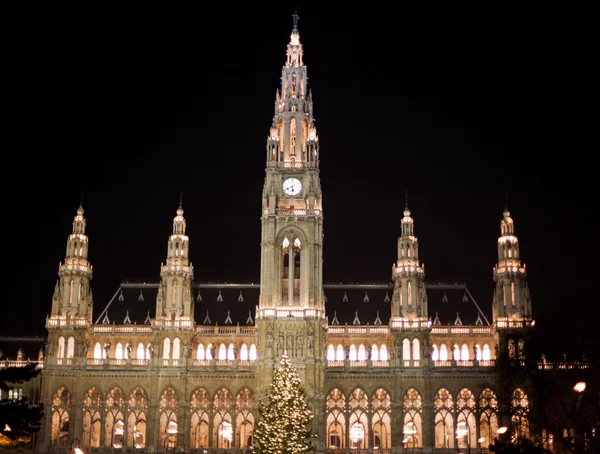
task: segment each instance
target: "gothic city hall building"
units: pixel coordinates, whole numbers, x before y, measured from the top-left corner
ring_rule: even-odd
[[[61,264],[46,325],[48,331],[39,396],[46,410],[36,442],[38,451],[67,452],[75,440],[86,453],[122,450],[212,452],[250,450],[258,417],[258,401],[264,396],[285,351],[300,374],[314,418],[315,452],[362,450],[400,453],[409,450],[431,452],[435,449],[487,449],[501,427],[511,425],[518,434],[528,435],[529,392],[523,386],[500,392],[496,360],[503,351],[518,361],[524,354],[524,344],[533,322],[525,264],[521,261],[514,221],[507,209],[499,214],[500,230],[498,239],[490,238],[490,248],[497,248],[498,259],[493,271],[495,286],[491,321],[485,316],[464,285],[425,282],[425,265],[419,260],[418,219],[407,206],[399,215],[397,255],[386,284],[329,284],[323,281],[324,213],[319,164],[321,151],[313,116],[313,102],[296,15],[274,104],[274,114],[266,145],[265,175],[260,216],[262,230],[259,284],[195,283],[195,270],[189,259],[193,240],[186,233],[186,218],[182,203],[175,212],[164,263],[157,265],[161,280],[153,283],[122,283],[107,307],[94,318],[91,282],[94,268],[87,258],[94,241],[87,236],[83,206],[77,210]],[[470,321],[466,313],[435,311],[427,304],[433,293],[447,298],[453,291],[474,309]],[[344,319],[343,313],[357,301],[361,308]]]

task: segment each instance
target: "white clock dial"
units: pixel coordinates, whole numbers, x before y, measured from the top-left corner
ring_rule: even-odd
[[[287,178],[283,183],[282,189],[286,195],[293,196],[297,195],[301,192],[302,188],[302,184],[300,180],[296,178]]]

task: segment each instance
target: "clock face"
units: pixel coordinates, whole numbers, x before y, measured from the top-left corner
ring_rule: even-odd
[[[297,195],[301,192],[302,188],[302,184],[300,180],[296,178],[287,178],[283,183],[283,190],[286,195],[293,196]]]

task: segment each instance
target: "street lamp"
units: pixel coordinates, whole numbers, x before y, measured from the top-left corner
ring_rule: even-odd
[[[70,444],[70,448],[69,450],[70,454],[74,453],[77,454],[84,454],[80,447],[79,448],[80,442],[78,438],[73,438]]]
[[[581,382],[576,383],[573,388],[577,393],[582,393],[586,388],[586,382],[581,381]]]

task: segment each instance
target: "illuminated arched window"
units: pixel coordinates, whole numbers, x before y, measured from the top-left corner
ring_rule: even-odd
[[[240,357],[239,359],[243,361],[247,361],[248,359],[248,348],[246,344],[244,343],[243,343],[240,349]]]
[[[447,389],[441,388],[436,394],[434,398],[435,426],[435,448],[453,448],[455,435],[454,432],[454,402],[451,394]]]
[[[490,347],[488,344],[484,344],[482,352],[482,359],[485,360],[491,360],[491,352]]]
[[[447,361],[448,359],[448,353],[447,348],[445,344],[442,344],[440,348],[440,361]]]
[[[209,447],[209,430],[210,424],[209,420],[210,408],[210,397],[208,391],[204,388],[200,387],[194,391],[190,404],[190,410],[192,414],[190,421],[190,446],[192,449],[207,448]]]
[[[379,387],[374,393],[372,397],[371,404],[373,414],[372,419],[373,443],[373,449],[391,449],[391,421],[390,416],[391,404],[391,400],[387,392],[383,389]]]
[[[227,360],[233,361],[235,358],[235,349],[234,344],[230,343],[227,352]]]
[[[514,432],[517,437],[529,437],[529,420],[528,422],[529,404],[527,394],[522,389],[518,388],[512,393],[511,405],[512,423]]]
[[[52,403],[51,436],[51,445],[56,446],[68,446],[69,442],[69,411],[71,395],[69,391],[65,387],[61,387],[54,393]]]
[[[403,359],[405,363],[403,364],[408,365],[407,361],[409,361],[411,357],[411,348],[409,339],[405,338],[402,343],[403,348],[402,351]]]
[[[349,418],[349,425],[350,447],[356,449],[368,449],[369,431],[367,412],[368,408],[368,399],[363,389],[357,388],[349,395],[349,411],[351,411]]]
[[[338,344],[338,346],[336,352],[336,361],[344,361],[344,349],[342,345],[343,344]]]
[[[389,359],[388,350],[386,345],[384,344],[382,344],[380,348],[380,361],[388,361]]]
[[[351,361],[356,361],[357,357],[356,347],[353,343],[350,347],[349,352],[349,358],[347,358]]]
[[[421,352],[420,342],[418,338],[414,338],[412,342],[412,359],[415,361],[414,366],[419,366],[418,361],[420,360],[420,356]]]
[[[489,446],[497,436],[497,431],[499,427],[497,414],[498,408],[498,402],[496,396],[492,390],[486,387],[481,393],[479,399],[480,429],[480,446],[483,448],[488,448]]]
[[[213,359],[211,351],[212,345],[213,344],[209,343],[206,349],[205,354],[206,356],[206,360],[211,360]]]
[[[143,343],[139,343],[136,352],[136,357],[138,360],[142,360],[145,359],[145,349]]]
[[[460,359],[460,350],[458,345],[456,343],[453,347],[453,358],[455,361],[459,361]]]
[[[481,346],[478,344],[475,345],[476,355],[476,360],[481,361],[482,359],[482,355]]]
[[[177,444],[177,435],[179,431],[178,426],[177,414],[178,402],[178,397],[176,392],[172,387],[168,387],[163,392],[159,401],[160,412],[159,425],[159,437],[158,442],[160,447],[175,448]]]
[[[58,340],[57,357],[58,358],[64,358],[65,354],[65,338],[61,336]]]
[[[197,360],[204,360],[205,358],[205,350],[203,344],[199,344],[197,348]]]
[[[225,388],[220,388],[215,394],[213,402],[213,432],[212,436],[213,444],[212,448],[223,449],[227,449],[231,448],[234,434],[234,429],[232,423],[231,414],[234,410],[233,405],[233,401],[231,393]]]
[[[163,359],[169,359],[170,357],[170,350],[171,344],[170,337],[169,339],[168,337],[164,339],[163,344]]]
[[[249,352],[249,360],[251,361],[255,361],[257,358],[257,349],[255,344],[251,344]]]
[[[252,391],[246,387],[239,391],[236,400],[236,408],[237,414],[235,431],[236,443],[235,441],[236,448],[248,448],[252,447],[253,443],[254,417],[251,412],[254,405],[254,397]]]
[[[468,361],[469,359],[469,349],[467,345],[468,344],[463,344],[461,350],[461,354],[460,359],[463,361]]]
[[[441,358],[440,357],[437,345],[435,344],[434,343],[432,347],[431,360],[433,361],[437,361]]]
[[[180,340],[177,336],[173,341],[173,346],[172,359],[178,360],[179,358],[180,360],[180,346],[181,348]]]
[[[75,349],[75,340],[73,336],[72,336],[68,338],[67,345],[66,357],[68,358],[72,358],[74,357]]]
[[[122,346],[121,342],[118,342],[116,346],[115,355],[115,357],[118,361],[119,360],[123,359],[123,344]]]
[[[405,448],[417,448],[422,447],[422,399],[419,393],[414,388],[410,388],[405,394],[403,400],[404,417],[403,430],[403,438],[402,443]]]
[[[128,413],[127,422],[127,445],[139,449],[146,447],[146,417],[148,410],[148,396],[145,390],[140,387],[136,387],[130,392],[127,409]]]
[[[366,350],[364,344],[360,344],[358,350],[358,354],[357,359],[360,361],[365,361],[366,359]]]
[[[346,438],[345,397],[341,390],[335,388],[329,393],[326,404],[327,408],[327,421],[326,425],[327,435],[327,445],[329,449],[345,449],[346,445]]]
[[[101,344],[98,342],[97,341],[94,347],[94,351],[93,355],[94,359],[99,360],[100,360],[103,358],[103,354]]]
[[[373,361],[378,361],[379,359],[379,352],[378,347],[376,344],[372,344],[374,345],[371,345],[371,358],[369,358]]]
[[[125,407],[126,401],[123,391],[119,388],[115,387],[108,393],[106,398],[105,421],[104,427],[105,433],[105,437],[104,446],[112,448],[119,449],[124,447],[125,429],[125,421],[124,414],[127,412]]]
[[[335,359],[335,350],[332,344],[329,344],[328,348],[327,349],[327,356],[326,356],[328,361],[334,361]]]
[[[456,401],[457,415],[456,435],[458,446],[458,448],[468,448],[472,446],[476,446],[477,437],[476,434],[476,422],[475,411],[476,403],[472,392],[468,388],[464,388],[459,391]]]
[[[219,346],[218,356],[218,360],[226,360],[227,358],[227,349],[224,343]]]
[[[101,436],[103,404],[102,393],[98,387],[92,387],[85,392],[83,399],[83,417],[82,438],[81,442],[83,447],[95,447],[97,448],[101,446]]]

